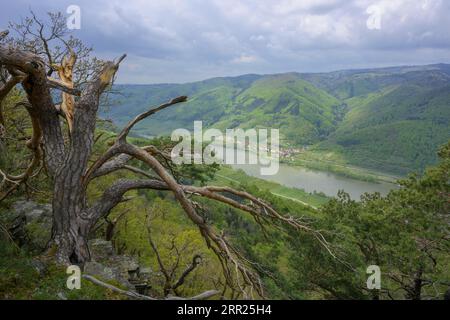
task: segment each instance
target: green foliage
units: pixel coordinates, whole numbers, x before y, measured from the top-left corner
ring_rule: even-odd
[[[282,146],[299,146],[312,145],[307,153],[298,156],[297,163],[301,163],[304,158],[314,158],[314,162],[319,165],[322,160],[332,161],[342,165],[352,165],[403,176],[411,171],[423,171],[427,166],[437,163],[436,154],[438,147],[450,139],[449,88],[450,73],[448,65],[432,65],[419,67],[405,67],[365,70],[355,70],[316,74],[304,74],[292,73],[260,76],[250,75],[232,78],[219,78],[182,85],[116,86],[126,95],[127,100],[115,100],[115,106],[106,115],[121,125],[135,114],[143,111],[150,105],[156,105],[178,95],[189,95],[189,102],[163,111],[141,123],[135,132],[144,136],[169,135],[176,127],[193,130],[193,120],[203,120],[204,126],[221,129],[238,127],[243,129],[265,127],[281,129]],[[333,171],[349,175],[349,171],[333,167]]]
[[[407,299],[441,299],[450,279],[449,230],[449,212],[448,197],[450,193],[449,177],[450,161],[450,142],[440,150],[441,162],[439,166],[429,169],[422,178],[413,175],[400,182],[402,189],[392,191],[384,198],[377,194],[366,194],[360,203],[353,201],[344,192],[321,208],[323,219],[320,223],[327,234],[332,247],[341,261],[336,261],[322,251],[313,248],[318,244],[307,245],[299,239],[293,242],[294,248],[298,247],[299,255],[292,261],[302,275],[298,282],[306,288],[317,288],[336,298],[357,299],[364,297]],[[365,290],[366,268],[370,265],[379,265],[382,273],[382,288],[380,292],[369,292]]]
[[[187,219],[183,211],[174,201],[171,197],[164,198],[156,197],[150,203],[145,201],[139,206],[134,203],[131,208],[131,213],[123,219],[118,227],[118,232],[115,238],[115,246],[121,252],[126,252],[139,256],[141,264],[146,267],[150,267],[153,272],[150,281],[153,295],[163,297],[165,281],[158,260],[157,253],[162,261],[164,269],[170,273],[173,284],[177,282],[183,272],[190,263],[195,255],[201,256],[201,263],[186,279],[184,285],[177,290],[177,294],[183,296],[193,296],[201,292],[215,288],[215,282],[220,281],[222,277],[221,273],[215,272],[221,268],[220,264],[215,256],[207,247],[197,228]],[[157,248],[156,252],[151,248],[150,237]]]
[[[450,110],[449,106],[450,100],[449,87],[446,83],[436,87],[413,85],[404,85],[387,88],[377,93],[355,99],[348,103],[351,107],[340,127],[325,141],[314,147],[315,151],[331,152],[342,155],[349,163],[404,175],[413,170],[423,171],[427,166],[437,162],[436,152],[438,147],[447,142],[450,137]]]
[[[46,300],[56,300],[64,298],[70,300],[92,300],[121,299],[124,297],[96,285],[82,279],[81,290],[69,290],[66,285],[68,275],[64,267],[49,263],[46,268],[40,272],[36,269],[36,261],[25,252],[16,248],[0,234],[0,299],[17,300],[27,299]]]
[[[175,95],[187,94],[191,97],[187,103],[165,110],[142,122],[137,128],[136,132],[142,135],[152,136],[159,135],[167,135],[177,128],[193,129],[193,121],[202,119],[205,127],[213,126],[219,129],[240,127],[244,129],[258,127],[284,128],[281,132],[284,138],[296,144],[308,144],[319,141],[333,131],[337,122],[335,111],[341,104],[338,100],[307,82],[300,79],[294,74],[276,76],[258,77],[246,76],[234,78],[214,79],[198,83],[182,85],[152,86],[118,86],[118,89],[131,96],[127,101],[116,101],[122,107],[112,108],[107,115],[119,123],[125,122],[131,115],[130,110],[136,113],[143,111],[144,105],[160,103],[170,98],[169,94]],[[149,92],[158,93],[150,98]]]

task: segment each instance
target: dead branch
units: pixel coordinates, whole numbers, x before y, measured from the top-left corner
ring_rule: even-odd
[[[9,31],[7,30],[3,31],[1,31],[0,34],[0,41],[7,37],[9,33]]]
[[[122,154],[107,162],[106,161],[109,156],[106,152],[105,154],[92,165],[88,172],[83,179],[92,179],[106,175],[113,172],[121,169],[125,166],[127,162],[133,158],[131,156],[126,154]],[[98,164],[102,162],[104,164]]]
[[[128,291],[121,289],[109,284],[97,279],[96,278],[92,276],[87,274],[83,274],[82,277],[83,278],[89,281],[94,284],[98,285],[110,290],[127,296],[133,299],[142,300],[158,300],[158,299],[148,296],[142,295],[132,291]]]
[[[122,169],[125,169],[133,172],[147,177],[153,179],[157,178],[147,172],[137,168],[129,166],[128,167],[127,163],[134,158],[128,154],[122,153],[122,149],[123,143],[116,143],[97,159],[87,171],[83,179],[85,187],[92,180],[99,177],[103,176]],[[153,155],[159,155],[166,159],[170,159],[170,155],[157,149],[155,146],[147,146],[140,148],[143,150],[148,152]]]
[[[11,77],[10,78],[0,89],[0,102],[2,101],[15,86],[16,85],[25,79],[26,78],[22,75],[15,75]]]
[[[197,187],[180,185],[159,161],[149,151],[156,152],[150,148],[140,148],[126,142],[126,138],[133,126],[149,116],[174,104],[186,101],[187,97],[183,96],[141,114],[127,124],[118,136],[114,145],[101,156],[87,172],[85,176],[85,184],[104,166],[110,169],[123,167],[128,160],[134,158],[147,164],[152,171],[156,173],[160,180],[140,180],[136,181],[120,180],[105,191],[102,197],[92,208],[89,214],[93,219],[98,219],[109,214],[110,210],[118,204],[124,193],[130,190],[146,188],[171,191],[190,219],[199,229],[208,246],[216,255],[221,263],[227,283],[231,288],[237,282],[238,290],[248,298],[246,288],[255,289],[259,296],[264,297],[264,291],[258,275],[253,269],[254,264],[243,257],[224,236],[213,229],[201,215],[197,213],[196,206],[185,194],[191,194],[203,196],[224,203],[251,214],[255,220],[262,228],[273,221],[292,227],[296,230],[300,230],[312,233],[331,254],[328,243],[321,233],[314,230],[293,217],[282,216],[262,200],[244,192],[225,187]],[[231,193],[243,199],[250,201],[250,204],[243,204],[223,195],[223,193]],[[109,160],[118,155],[117,159]]]
[[[171,277],[164,264],[157,248],[157,247],[152,238],[150,229],[149,225],[147,225],[148,235],[148,240],[151,247],[156,256],[159,267],[159,268],[165,279],[164,289],[164,296],[167,296],[172,287],[171,281],[172,281]]]
[[[185,278],[196,269],[196,268],[201,262],[201,256],[199,255],[195,255],[192,260],[192,263],[184,270],[179,279],[172,287],[173,290],[175,290],[184,284]]]
[[[180,97],[173,99],[167,103],[163,104],[156,108],[148,110],[148,111],[143,113],[139,115],[125,126],[125,127],[118,136],[117,140],[121,140],[126,139],[126,138],[133,127],[135,125],[139,122],[148,117],[152,115],[173,105],[188,101],[187,100],[187,96],[180,96]]]
[[[206,300],[219,294],[220,294],[220,292],[216,290],[208,290],[210,291],[206,291],[198,295],[188,298],[184,298],[176,296],[169,296],[164,299],[167,300]]]
[[[87,280],[97,285],[101,286],[110,290],[127,296],[133,299],[142,300],[159,300],[150,296],[142,295],[132,291],[128,291],[121,289],[109,284],[97,279],[92,276],[87,274],[83,274],[82,277]],[[187,298],[172,296],[167,297],[162,300],[205,300],[210,298],[219,294],[220,292],[216,290],[210,290],[195,296]]]
[[[133,127],[135,125],[139,122],[152,115],[173,105],[187,101],[187,96],[181,96],[174,99],[155,108],[153,108],[139,115],[134,120],[130,121],[116,138],[116,143],[103,154],[87,171],[83,178],[83,183],[86,187],[89,182],[94,178],[99,177],[118,170],[123,169],[127,162],[133,158],[131,155],[127,155],[122,149],[125,144],[127,136]],[[141,149],[153,154],[157,154],[169,160],[171,156],[159,150],[153,146],[148,146]],[[123,60],[122,56],[119,61]],[[117,159],[110,160],[115,157]]]
[[[28,112],[30,116],[32,123],[32,127],[33,131],[31,139],[26,142],[26,146],[33,152],[32,159],[23,173],[18,175],[11,175],[4,172],[0,169],[0,174],[4,177],[4,181],[11,182],[15,184],[0,198],[0,202],[4,199],[11,193],[15,191],[21,183],[26,183],[28,179],[35,176],[35,170],[41,162],[43,154],[41,147],[42,131],[35,111],[28,102],[20,102],[15,106],[24,106]],[[39,170],[36,172],[40,172],[40,168]]]

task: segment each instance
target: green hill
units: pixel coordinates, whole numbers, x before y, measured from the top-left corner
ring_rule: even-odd
[[[156,104],[175,96],[185,94],[191,96],[188,103],[166,110],[143,122],[136,130],[140,135],[161,135],[168,134],[177,128],[184,128],[191,129],[195,120],[202,120],[205,126],[213,126],[220,129],[241,127],[246,128],[260,127],[281,128],[280,132],[283,138],[294,144],[310,144],[318,142],[324,139],[335,130],[341,116],[339,112],[344,109],[340,101],[306,81],[299,79],[298,74],[286,74],[260,77],[250,75],[234,78],[227,78],[215,79],[193,84],[150,86],[117,86],[124,93],[123,104],[117,108],[112,108],[107,116],[120,123],[130,119],[132,115],[144,111],[149,105]],[[123,102],[119,99],[118,104]]]
[[[450,139],[450,65],[437,65],[398,67],[375,69],[352,70],[312,74],[291,73],[272,75],[247,75],[236,77],[210,79],[206,81],[184,84],[138,85],[116,85],[122,96],[113,99],[113,106],[102,114],[120,125],[147,108],[179,95],[187,95],[191,98],[188,103],[166,110],[141,123],[136,129],[137,134],[145,136],[168,135],[176,128],[192,129],[194,120],[202,120],[205,127],[214,127],[220,129],[239,127],[243,129],[265,127],[280,129],[282,145],[309,146],[307,154],[300,155],[320,161],[330,161],[360,166],[397,174],[404,174],[413,170],[421,170],[437,161],[435,155],[438,147]]]
[[[392,75],[388,81],[388,76],[384,73],[376,76],[365,74],[353,76],[345,83],[358,83],[353,77],[360,79],[356,91],[363,92],[368,87],[368,83],[377,85],[377,89],[367,93],[352,96],[350,92],[346,94],[351,98],[343,99],[350,109],[336,131],[329,135],[326,140],[313,147],[312,151],[321,151],[329,158],[344,158],[347,163],[399,174],[405,174],[413,170],[422,170],[437,160],[435,154],[438,147],[450,140],[450,77],[445,68],[441,70],[434,69],[426,70],[401,71]],[[380,78],[378,82],[372,78]],[[342,94],[343,90],[336,90]]]

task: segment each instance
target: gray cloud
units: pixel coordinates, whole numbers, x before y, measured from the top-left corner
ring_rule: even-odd
[[[450,1],[438,0],[356,0],[352,1],[336,0],[212,0],[208,1],[194,0],[129,0],[125,2],[117,0],[100,0],[62,1],[42,0],[38,2],[20,0],[2,5],[0,28],[9,20],[16,20],[21,16],[25,16],[29,7],[41,14],[47,11],[64,11],[69,4],[78,4],[82,10],[82,30],[75,31],[75,35],[93,45],[98,56],[111,58],[125,52],[130,55],[121,70],[119,81],[130,83],[178,82],[197,80],[215,76],[234,75],[245,73],[268,73],[292,71],[326,71],[334,69],[421,63],[450,62],[450,18]],[[368,19],[376,19],[380,28],[368,28]]]

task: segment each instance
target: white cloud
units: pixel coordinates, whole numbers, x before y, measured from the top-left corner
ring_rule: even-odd
[[[135,78],[141,83],[145,78],[153,82],[157,81],[153,74],[163,66],[167,69],[167,74],[173,74],[173,81],[193,78],[249,72],[320,71],[343,67],[366,65],[397,64],[399,57],[404,57],[404,63],[442,60],[450,50],[450,18],[450,1],[434,0],[313,0],[156,0],[129,0],[125,2],[117,0],[81,0],[77,3],[82,9],[82,30],[76,34],[93,45],[99,54],[117,55],[127,52],[143,65],[142,72]],[[64,11],[73,0],[62,0],[57,2],[50,0],[33,1],[17,0],[0,11],[0,21],[6,21],[25,15],[30,6],[43,12],[54,10]],[[380,15],[379,28],[367,28],[368,7],[378,8]],[[130,67],[125,78],[132,83],[134,69]],[[183,69],[183,77],[177,71]]]

